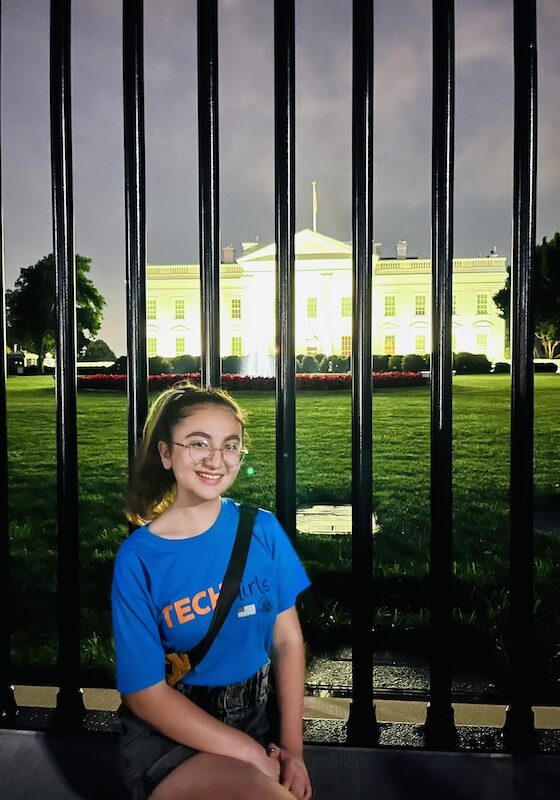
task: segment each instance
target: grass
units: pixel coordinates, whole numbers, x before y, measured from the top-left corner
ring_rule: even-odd
[[[510,376],[455,376],[453,385],[455,618],[459,629],[477,629],[503,653],[506,649],[507,593],[505,589],[509,543],[508,493]],[[381,529],[374,542],[376,625],[379,634],[418,631],[423,636],[428,618],[427,584],[430,520],[430,468],[429,463],[430,397],[428,387],[376,390],[374,397],[374,502]],[[54,660],[56,545],[55,518],[56,479],[55,402],[52,376],[32,378],[13,377],[8,380],[9,475],[15,632],[14,647],[16,663],[47,664]],[[106,666],[111,654],[108,600],[113,556],[126,531],[121,512],[127,465],[126,398],[109,392],[85,392],[78,395],[81,570],[84,665],[99,668]],[[350,421],[350,392],[301,392],[297,398],[297,491],[299,504],[351,501]],[[308,636],[318,642],[348,638],[349,598],[352,594],[350,543],[349,537],[299,536],[299,548],[313,578],[314,590],[304,601],[303,618]],[[251,474],[244,470],[235,486],[235,498],[273,508],[275,495],[274,393],[239,392],[237,398],[249,414]],[[560,428],[560,375],[535,375],[535,488],[537,498],[552,502],[559,498]],[[557,660],[560,598],[553,575],[560,562],[560,537],[545,534],[535,537],[537,622],[544,671],[553,684],[560,670]]]

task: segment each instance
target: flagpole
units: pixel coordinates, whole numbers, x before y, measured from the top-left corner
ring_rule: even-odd
[[[312,181],[313,201],[313,231],[317,233],[317,214],[318,210],[317,189],[317,181]]]

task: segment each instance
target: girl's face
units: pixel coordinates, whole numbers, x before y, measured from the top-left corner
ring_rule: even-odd
[[[215,500],[228,490],[234,482],[239,471],[239,456],[242,449],[242,427],[232,411],[226,407],[215,405],[195,406],[191,413],[177,424],[173,430],[171,446],[160,440],[158,447],[163,467],[172,470],[177,484],[177,499],[190,505]]]

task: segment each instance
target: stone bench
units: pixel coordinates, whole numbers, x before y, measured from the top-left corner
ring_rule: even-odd
[[[313,783],[315,800],[480,800],[491,797],[501,800],[552,800],[560,795],[560,756],[547,755],[519,758],[503,754],[445,753],[393,748],[364,749],[339,746],[307,745],[306,758]],[[119,763],[116,733],[89,733],[71,734],[4,729],[0,731],[0,797],[7,800],[124,800],[128,797]]]

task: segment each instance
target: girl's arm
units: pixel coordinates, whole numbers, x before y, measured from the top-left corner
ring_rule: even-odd
[[[225,756],[251,763],[274,780],[278,780],[279,767],[277,761],[269,758],[264,747],[246,734],[226,725],[201,709],[163,681],[150,687],[123,697],[126,706],[137,716],[151,725],[170,739],[199,751]]]
[[[272,658],[274,669],[280,717],[280,741],[281,783],[289,789],[298,800],[308,800],[311,796],[311,787],[309,777],[303,759],[303,704],[305,669],[305,662],[303,638],[296,609],[292,607],[279,614],[274,625]]]

